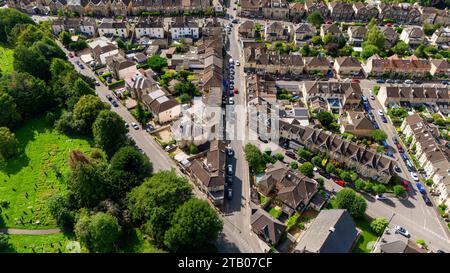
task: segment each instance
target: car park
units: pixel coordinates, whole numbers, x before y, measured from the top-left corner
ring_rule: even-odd
[[[396,225],[398,226],[395,226],[394,231],[395,229],[395,233],[400,234],[406,237],[410,237],[410,233],[404,228],[400,226]]]
[[[139,127],[137,123],[133,122],[132,121],[132,126],[135,130],[139,130]]]

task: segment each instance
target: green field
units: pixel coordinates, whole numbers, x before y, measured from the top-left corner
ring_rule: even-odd
[[[69,243],[70,247],[70,241],[64,234],[60,233],[61,234],[41,235],[9,235],[10,247],[6,249],[1,249],[0,252],[7,253],[56,253],[60,252],[65,253],[72,252],[67,247]]]
[[[0,44],[0,69],[3,74],[7,74],[12,72],[13,70],[13,50],[6,46],[2,44]]]
[[[9,207],[3,210],[2,217],[0,217],[0,227],[39,229],[56,228],[56,223],[49,213],[47,206],[47,200],[56,193],[67,191],[65,178],[69,173],[68,156],[71,151],[77,149],[89,154],[93,149],[87,139],[73,139],[57,132],[47,125],[44,118],[37,118],[29,121],[15,132],[22,151],[19,155],[0,165],[0,200],[6,200],[10,202]],[[62,174],[57,177],[57,173]]]

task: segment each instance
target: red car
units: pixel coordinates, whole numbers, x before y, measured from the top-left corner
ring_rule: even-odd
[[[352,82],[355,83],[360,83],[360,80],[356,78],[352,78]]]
[[[409,191],[409,183],[410,185],[409,181],[405,180],[402,180],[402,185],[406,191]]]
[[[234,90],[234,94],[238,94],[238,89],[236,88],[234,88],[233,92]]]
[[[75,56],[71,53],[69,53],[69,57],[72,58]]]
[[[404,150],[402,146],[400,145],[402,144],[398,144],[396,145],[399,152],[402,153],[404,152]]]
[[[341,180],[335,180],[335,183],[341,186],[342,187],[346,186],[345,185],[345,181]]]

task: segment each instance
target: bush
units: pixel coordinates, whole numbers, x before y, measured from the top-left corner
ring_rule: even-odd
[[[199,153],[198,147],[194,144],[190,144],[189,147],[189,154],[195,154]]]
[[[109,88],[113,88],[121,85],[125,83],[125,81],[123,80],[119,80],[115,81],[109,84],[108,85]]]
[[[433,184],[433,180],[431,179],[427,179],[425,182],[427,186],[431,187]]]
[[[361,180],[362,179],[357,179],[355,182],[355,189],[359,191],[360,191],[364,188],[365,184],[365,181]]]
[[[298,169],[298,163],[296,161],[292,161],[291,163],[290,161],[290,167],[293,169]]]
[[[277,153],[275,157],[276,157],[277,160],[282,161],[283,161],[284,157],[284,155],[280,153]]]
[[[313,156],[312,152],[304,148],[300,148],[297,150],[297,154],[304,159],[309,161],[310,160],[311,160]]]
[[[416,241],[416,243],[426,249],[428,248],[428,246],[424,240],[420,239]]]
[[[336,172],[336,168],[334,164],[330,163],[328,163],[326,167],[326,172],[330,174],[332,174]]]
[[[373,220],[370,224],[371,229],[379,236],[381,236],[383,233],[388,224],[388,220],[382,217],[381,218],[377,218]]]
[[[394,192],[394,194],[397,198],[398,197],[404,194],[405,192],[405,188],[404,190],[403,186],[399,185],[395,185],[393,188]]]
[[[381,195],[385,193],[386,191],[386,187],[384,185],[380,184],[377,184],[372,187],[372,188],[374,192],[378,195]]]

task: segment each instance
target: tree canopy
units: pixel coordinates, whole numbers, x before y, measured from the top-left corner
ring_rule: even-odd
[[[148,59],[147,62],[150,68],[156,72],[161,72],[163,68],[167,67],[168,64],[166,59],[158,55],[154,55]]]
[[[103,149],[110,158],[120,147],[122,147],[126,143],[127,139],[127,131],[124,125],[124,120],[116,113],[109,110],[102,110],[98,115],[92,127],[93,132],[94,140],[97,146]]]
[[[10,158],[14,156],[18,153],[18,148],[19,144],[16,138],[14,133],[13,133],[6,127],[0,127],[0,159],[6,159]]]
[[[306,176],[310,177],[311,179],[314,175],[314,170],[313,172],[314,167],[313,167],[312,163],[308,162],[304,162],[299,168],[299,171]]]
[[[343,189],[337,193],[335,199],[337,207],[341,209],[346,209],[354,218],[358,218],[363,216],[367,208],[367,203],[363,197],[359,194],[358,194],[353,190],[349,188],[345,188]]]
[[[379,129],[376,129],[372,131],[372,136],[374,140],[379,142],[380,141],[386,140],[387,139],[387,135],[384,131]]]
[[[324,19],[322,15],[317,11],[313,11],[315,12],[310,13],[307,18],[307,21],[312,24],[317,28],[318,28],[324,23]]]
[[[244,148],[245,158],[249,165],[250,170],[254,173],[258,173],[263,171],[265,168],[266,163],[261,152],[255,145],[249,143],[247,144],[246,144]]]
[[[205,201],[197,199],[191,199],[178,208],[172,219],[170,227],[165,234],[164,239],[165,244],[172,252],[183,252],[195,250],[200,250],[207,245],[211,243],[218,238],[219,232],[222,230],[223,224],[214,209]]]

